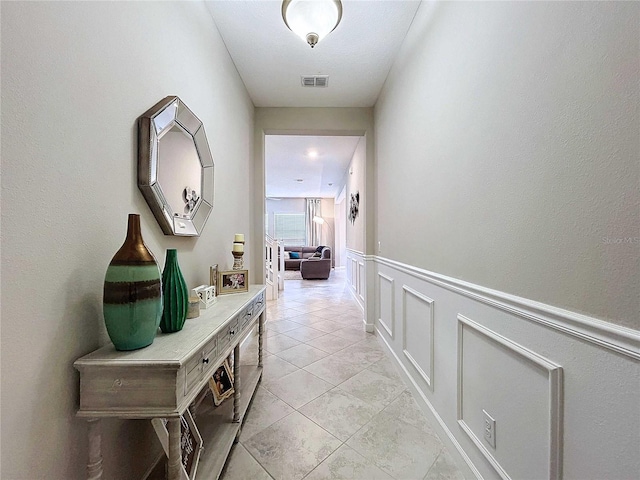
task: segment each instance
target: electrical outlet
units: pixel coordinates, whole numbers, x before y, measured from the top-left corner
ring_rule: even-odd
[[[484,418],[484,439],[492,446],[490,447],[496,448],[496,423],[495,419],[490,416],[485,410],[483,410]]]

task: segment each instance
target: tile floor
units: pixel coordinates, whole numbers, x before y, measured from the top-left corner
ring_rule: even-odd
[[[445,448],[416,404],[375,335],[364,333],[361,310],[347,289],[344,271],[336,270],[328,281],[287,280],[284,291],[277,301],[268,302],[263,377],[245,420],[239,443],[235,445],[221,478],[225,480],[326,480],[330,479],[371,480],[405,480],[464,479]],[[254,365],[258,357],[255,336],[243,349],[241,363]]]

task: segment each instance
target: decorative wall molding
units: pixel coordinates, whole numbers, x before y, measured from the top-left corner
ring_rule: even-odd
[[[402,308],[403,324],[402,330],[403,334],[403,339],[402,346],[404,355],[427,384],[432,391],[433,389],[434,365],[434,353],[435,349],[434,338],[434,310],[433,308],[434,300],[403,284],[403,304]],[[429,352],[429,367],[427,373],[408,349],[407,344],[407,333],[409,329],[407,314],[407,295],[410,295],[426,305],[429,311],[428,318],[429,325],[428,325],[430,340],[428,344]]]
[[[458,313],[458,363],[457,386],[457,417],[459,425],[486,458],[503,480],[512,480],[509,475],[495,457],[486,447],[465,421],[463,417],[463,404],[464,396],[463,373],[464,328],[468,327],[483,335],[519,356],[525,361],[530,362],[548,373],[549,399],[549,480],[558,480],[562,479],[563,397],[563,370],[561,366],[556,364],[528,349]]]
[[[475,466],[462,446],[428,398],[422,389],[416,382],[412,375],[408,371],[387,340],[381,333],[379,329],[376,329],[377,336],[381,339],[388,352],[394,359],[399,368],[401,373],[407,381],[412,391],[423,403],[417,402],[424,412],[423,404],[427,407],[428,411],[434,418],[449,442],[455,449],[470,470],[477,479],[482,480],[483,478],[480,472]]]
[[[358,287],[357,292],[361,299],[364,304],[365,298],[364,293],[366,286],[365,266],[364,262],[358,262]]]
[[[357,285],[358,281],[357,277],[358,273],[357,261],[355,258],[351,257],[350,259],[349,257],[350,263],[350,283],[352,288],[356,293],[357,291]]]
[[[373,326],[367,323],[367,315],[365,305],[365,298],[363,295],[364,290],[366,287],[366,277],[363,275],[367,272],[361,272],[360,264],[362,259],[364,258],[363,255],[356,251],[347,248],[347,279],[350,291],[357,303],[363,311],[365,328],[369,333],[373,332]]]
[[[395,319],[395,288],[394,279],[380,272],[376,272],[378,273],[379,282],[378,295],[376,295],[378,302],[377,308],[378,314],[378,322],[386,332],[390,338],[394,339]],[[382,291],[382,281],[388,283],[391,291],[389,300],[390,308],[390,326],[385,322],[382,317],[383,296]]]
[[[502,292],[486,288],[381,257],[376,257],[376,262],[405,273],[424,281],[429,282],[532,322],[538,323],[640,361],[640,332],[591,317]]]

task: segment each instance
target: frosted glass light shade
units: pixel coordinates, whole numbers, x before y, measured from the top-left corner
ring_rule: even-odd
[[[309,44],[312,48],[329,33],[334,30],[339,23],[342,15],[342,5],[340,0],[284,0],[282,6],[282,16],[288,28]]]

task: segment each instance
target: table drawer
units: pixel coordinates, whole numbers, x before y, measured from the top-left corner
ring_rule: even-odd
[[[240,330],[244,330],[251,321],[253,317],[253,306],[251,305],[247,307],[241,315],[240,320]]]
[[[185,367],[186,374],[185,391],[185,395],[204,377],[205,373],[213,367],[216,359],[217,349],[217,337],[214,337],[201,348],[198,353],[187,361]]]
[[[265,302],[265,294],[263,291],[262,293],[258,295],[254,301],[253,306],[253,311],[252,311],[254,316],[259,314],[259,312],[263,309]]]
[[[239,332],[239,320],[237,316],[219,333],[217,337],[218,343],[218,352],[222,354],[222,350],[226,348],[231,342]]]

